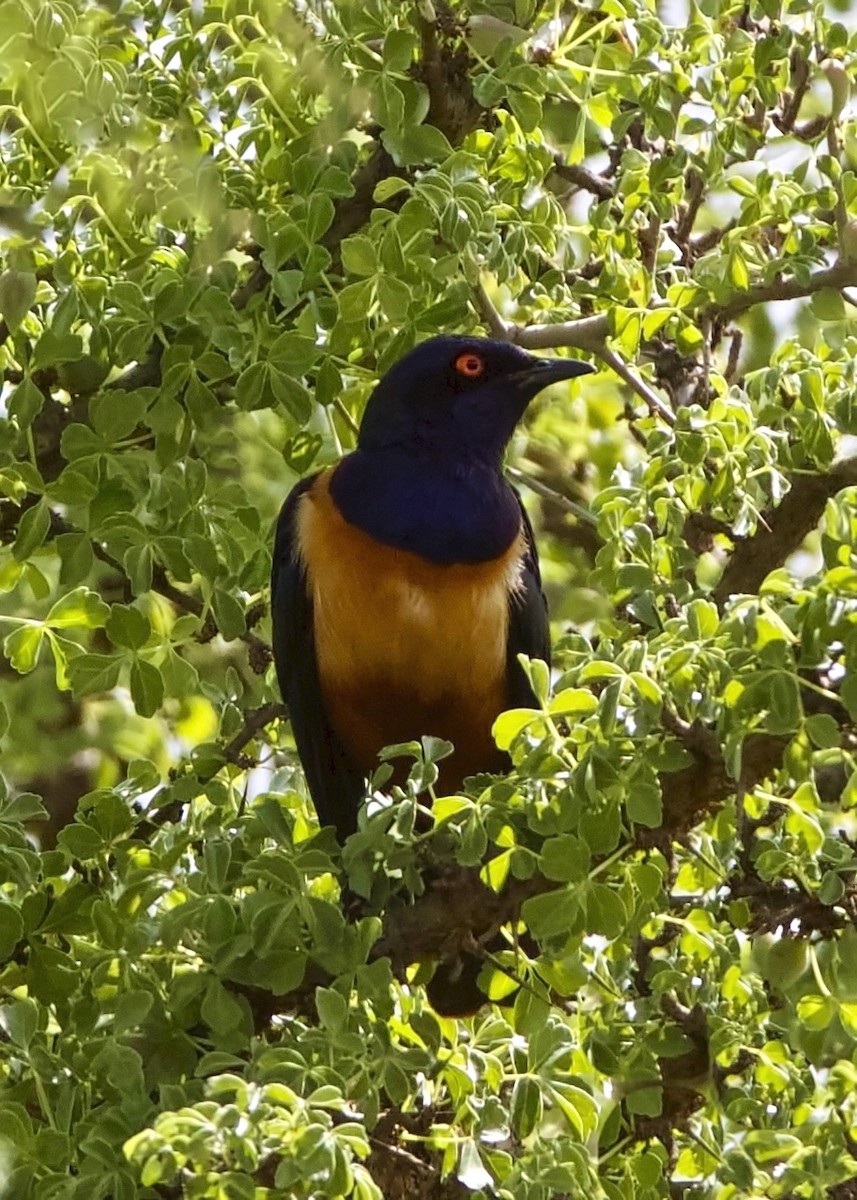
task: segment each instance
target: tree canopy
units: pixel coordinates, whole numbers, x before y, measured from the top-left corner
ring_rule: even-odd
[[[366,0],[0,0],[0,734],[0,1193],[12,1200],[527,1197],[848,1199],[857,1195],[857,556],[857,130],[850,92],[857,38],[847,12],[813,0],[592,0],[591,4]],[[495,731],[516,767],[457,796],[431,796],[442,744],[429,736],[411,747],[412,776],[342,849],[316,825],[271,669],[267,586],[273,518],[298,478],[347,452],[376,377],[423,337],[451,331],[492,333],[531,348],[589,355],[600,373],[554,391],[527,416],[508,461],[536,525],[554,622],[555,670],[529,665],[540,708],[503,714]],[[465,1022],[437,1018],[423,988],[437,956],[486,943],[501,927],[509,947],[485,961],[494,1004]],[[416,813],[434,799],[430,829],[415,831]]]

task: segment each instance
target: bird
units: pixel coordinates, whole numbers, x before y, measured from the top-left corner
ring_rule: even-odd
[[[492,740],[492,725],[503,710],[537,703],[518,655],[550,661],[549,625],[533,530],[520,496],[503,475],[504,453],[531,400],[548,385],[593,371],[582,359],[539,358],[510,342],[465,335],[441,335],[418,344],[384,374],[367,401],[353,452],[299,482],[285,500],[276,526],[271,579],[272,645],[277,678],[319,823],[333,826],[341,844],[356,830],[361,805],[382,748],[433,734],[454,744],[453,753],[438,763],[440,794],[455,793],[469,775],[508,770],[509,761]],[[467,1004],[486,1000],[473,987],[478,970],[470,963]],[[429,995],[435,1008],[462,1006],[459,1000]]]

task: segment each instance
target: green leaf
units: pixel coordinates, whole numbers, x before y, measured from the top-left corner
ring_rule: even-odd
[[[58,536],[54,543],[59,553],[61,561],[60,581],[63,585],[72,586],[88,577],[94,563],[94,554],[90,540],[84,533],[65,533]]]
[[[73,627],[100,628],[104,626],[110,611],[109,607],[98,594],[85,587],[79,587],[57,600],[48,613],[45,622],[51,628],[69,628]]]
[[[540,858],[540,865],[542,872],[548,879],[566,882],[580,881],[586,878],[591,864],[590,852],[585,842],[572,834],[565,834],[560,836],[549,838],[544,842]]]
[[[39,1008],[31,999],[20,998],[11,1000],[0,1008],[0,1026],[4,1031],[12,1044],[24,1049],[29,1047],[38,1029],[39,1017]]]
[[[636,824],[649,828],[660,828],[663,818],[663,810],[661,790],[657,783],[631,776],[625,806],[628,819]]]
[[[140,658],[135,658],[130,670],[130,685],[131,695],[137,712],[144,717],[152,717],[158,710],[163,700],[164,692],[164,684],[160,673],[154,665]]]
[[[133,990],[122,993],[118,998],[114,1014],[114,1034],[120,1034],[138,1029],[152,1009],[154,998],[150,992],[141,990]]]
[[[283,373],[294,377],[303,376],[314,366],[319,356],[319,348],[314,338],[303,336],[290,332],[279,335],[269,348],[268,358],[277,365]]]
[[[519,1139],[524,1139],[534,1132],[541,1121],[543,1112],[543,1105],[541,1089],[537,1081],[530,1076],[524,1076],[515,1081],[510,1106],[510,1117],[513,1130]]]
[[[219,632],[224,639],[228,641],[242,636],[246,631],[246,619],[243,606],[232,594],[221,588],[214,588],[212,595],[212,605]]]
[[[382,132],[381,139],[384,147],[393,159],[397,166],[415,166],[444,161],[452,154],[452,148],[444,134],[438,128],[428,125],[409,126],[405,125],[400,128],[387,128]]]
[[[382,75],[377,78],[377,83],[372,96],[372,108],[378,122],[390,133],[401,129],[405,114],[405,99],[401,90],[393,80],[386,75]]]
[[[329,196],[322,192],[317,192],[311,196],[309,201],[305,228],[309,242],[316,242],[329,228],[333,221],[335,210],[333,202]]]
[[[44,627],[40,625],[24,625],[14,630],[4,638],[3,649],[5,654],[13,668],[20,674],[26,674],[34,669],[44,634]]]
[[[384,38],[383,55],[384,65],[388,70],[398,72],[407,72],[417,47],[417,40],[415,35],[411,30],[401,29],[390,29]]]
[[[35,346],[30,364],[32,369],[50,368],[80,359],[83,355],[83,343],[80,336],[72,334],[61,334],[49,327],[41,336]]]
[[[730,279],[738,291],[745,291],[749,288],[750,282],[749,274],[745,258],[738,249],[734,249],[730,255],[729,260],[729,275]]]
[[[595,660],[585,664],[580,672],[581,681],[608,679],[622,679],[626,676],[624,670],[617,664],[602,660]]]
[[[49,815],[40,797],[32,793],[24,792],[13,797],[5,799],[0,806],[0,822],[7,824],[24,824],[45,820]]]
[[[811,298],[810,303],[813,313],[820,321],[839,321],[845,319],[846,313],[844,300],[840,291],[830,288],[817,291]]]
[[[276,398],[299,424],[303,424],[309,419],[312,409],[312,400],[306,388],[294,378],[280,370],[274,363],[269,363],[269,381],[271,390]]]
[[[244,1022],[244,1009],[238,1000],[216,979],[210,979],[201,1006],[201,1014],[204,1021],[215,1031],[222,1034],[227,1034],[237,1029]]]
[[[21,517],[16,538],[13,544],[13,555],[19,561],[24,561],[31,557],[40,547],[47,536],[50,526],[50,513],[46,498],[42,497],[36,504],[26,510]]]
[[[492,728],[492,736],[499,749],[508,751],[521,732],[542,716],[541,710],[527,709],[515,709],[502,713],[496,720]]]
[[[103,849],[103,840],[101,834],[88,826],[75,823],[67,826],[60,833],[57,839],[58,845],[67,853],[70,858],[75,858],[83,862],[97,858]]]
[[[579,925],[581,911],[578,893],[576,888],[566,887],[547,894],[526,899],[522,907],[521,916],[533,936],[539,939],[568,934]]]
[[[329,1033],[335,1033],[344,1028],[347,1022],[347,1005],[345,1000],[339,992],[329,988],[318,987],[315,994],[316,1006],[321,1023]]]
[[[338,304],[339,310],[344,320],[356,322],[362,322],[365,318],[370,305],[373,288],[372,280],[364,280],[360,282],[349,285],[342,289],[338,296]]]
[[[389,319],[398,323],[404,323],[407,319],[411,304],[411,292],[407,285],[387,275],[381,275],[377,282],[377,292],[380,305]]]
[[[153,563],[151,546],[146,545],[130,546],[123,556],[123,564],[128,575],[134,594],[139,596],[147,592],[151,589],[153,574]]]
[[[70,659],[68,666],[69,679],[72,691],[78,697],[110,691],[116,686],[121,665],[121,658],[112,655],[92,654],[83,654]]]
[[[45,399],[44,394],[28,376],[16,387],[9,397],[8,408],[10,416],[14,418],[20,429],[28,430],[44,405]]]
[[[60,443],[61,452],[64,458],[70,462],[103,453],[106,448],[104,440],[86,425],[74,423],[67,426],[62,433]]]
[[[277,398],[272,388],[268,364],[260,361],[248,367],[240,374],[235,386],[235,402],[243,411],[254,411],[259,409],[276,407]]]
[[[625,907],[618,893],[608,885],[590,882],[587,894],[587,923],[589,931],[611,939],[617,937],[623,930],[627,917]]]
[[[392,177],[381,180],[376,186],[373,193],[373,199],[376,204],[381,205],[393,197],[405,191],[410,191],[411,187],[410,183],[406,180],[399,177]]]
[[[598,700],[592,693],[585,689],[577,688],[567,688],[556,694],[549,702],[548,711],[551,716],[574,717],[580,717],[588,715],[597,710]]]
[[[109,390],[94,398],[90,403],[90,415],[95,432],[109,445],[127,437],[135,431],[141,422],[148,404],[148,397],[142,392],[125,392],[117,390]]]
[[[24,924],[19,910],[10,904],[3,902],[0,906],[0,963],[5,963],[13,954],[17,945],[24,935]]]
[[[801,704],[799,686],[793,676],[784,672],[777,672],[767,682],[766,706],[769,710],[767,721],[767,728],[772,733],[789,733],[795,730],[800,722],[801,712]]]
[[[12,270],[5,270],[0,275],[0,313],[11,331],[17,330],[32,306],[35,299],[37,283],[35,273]]]
[[[841,732],[837,723],[832,715],[825,713],[818,713],[807,717],[804,724],[807,733],[814,745],[820,749],[830,749],[840,746]]]
[[[375,274],[378,268],[378,264],[375,244],[371,239],[365,236],[354,236],[343,241],[341,248],[343,265],[348,272],[361,276],[370,276]]]
[[[114,645],[134,650],[142,648],[150,638],[151,628],[147,618],[136,606],[114,604],[111,608],[106,623],[106,631]]]
[[[809,1030],[822,1030],[827,1028],[836,1015],[836,1002],[832,996],[824,996],[817,994],[808,994],[801,997],[797,1004],[796,1013],[798,1020]]]

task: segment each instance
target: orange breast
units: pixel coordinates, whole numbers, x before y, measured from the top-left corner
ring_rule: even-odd
[[[329,471],[303,496],[298,516],[298,547],[307,570],[313,605],[316,648],[322,690],[333,727],[367,775],[376,768],[381,747],[431,734],[452,740],[457,751],[443,771],[441,786],[451,790],[469,773],[498,769],[502,764],[489,733],[495,716],[506,706],[506,651],[509,593],[519,585],[523,547],[522,533],[501,558],[478,565],[437,565],[411,553],[384,546],[344,520],[329,495]]]

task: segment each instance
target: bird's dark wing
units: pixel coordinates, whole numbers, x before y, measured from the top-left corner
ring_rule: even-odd
[[[300,482],[285,501],[278,520],[273,557],[271,591],[274,660],[282,697],[288,708],[293,735],[318,817],[321,825],[333,824],[340,843],[356,829],[357,812],[364,793],[363,776],[353,763],[331,727],[324,703],[318,672],[313,626],[313,608],[307,585],[306,573],[299,559],[296,542],[296,517],[301,498],[310,490],[318,476],[314,475]]]
[[[541,659],[550,665],[551,653],[547,604],[542,589],[537,550],[532,526],[519,495],[515,492],[521,511],[522,526],[525,539],[525,553],[520,587],[510,596],[509,611],[509,627],[507,641],[507,676],[509,683],[509,707],[533,707],[537,702],[526,676],[517,659],[518,653]]]

